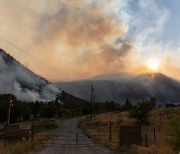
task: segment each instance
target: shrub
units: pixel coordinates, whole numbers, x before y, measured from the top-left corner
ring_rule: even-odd
[[[168,141],[169,145],[175,150],[180,150],[180,118],[178,117],[170,121],[168,129],[168,136],[169,134]]]
[[[130,110],[129,115],[131,118],[135,118],[141,123],[139,124],[143,124],[146,120],[147,122],[148,115],[149,117],[149,112],[152,108],[152,106],[149,101],[144,101],[140,103],[139,103]]]
[[[43,117],[50,119],[48,118],[53,118],[57,112],[57,108],[56,107],[51,105],[52,106],[49,105],[45,105],[47,106],[43,106],[41,109],[41,110],[40,114],[42,118]]]

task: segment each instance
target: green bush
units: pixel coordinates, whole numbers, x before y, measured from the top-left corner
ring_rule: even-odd
[[[41,114],[41,118],[42,117],[50,119],[48,118],[54,118],[55,116],[55,115],[58,111],[57,107],[54,105],[44,105],[41,109],[40,116]]]
[[[144,101],[140,103],[139,103],[132,108],[129,112],[129,116],[132,118],[134,118],[138,120],[140,124],[142,124],[147,121],[148,115],[149,117],[149,112],[152,108],[152,106],[150,102],[148,101]]]
[[[180,150],[180,118],[178,117],[170,121],[168,129],[168,136],[169,134],[168,141],[169,145],[175,150]]]

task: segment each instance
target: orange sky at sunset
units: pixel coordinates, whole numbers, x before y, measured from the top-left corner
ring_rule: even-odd
[[[180,51],[179,44],[172,41],[162,39],[167,24],[171,16],[171,12],[165,4],[161,6],[153,0],[148,2],[148,6],[144,1],[130,2],[125,0],[121,1],[117,0],[111,1],[105,0],[101,1],[89,0],[78,0],[74,1],[70,0],[58,0],[50,1],[48,0],[28,1],[28,6],[26,1],[22,0],[2,0],[0,10],[1,18],[0,36],[17,46],[42,62],[54,68],[54,70],[45,65],[41,64],[7,43],[0,39],[0,48],[5,50],[27,67],[36,73],[52,81],[71,80],[86,78],[100,74],[119,72],[126,72],[136,74],[151,72],[160,72],[173,77],[180,79],[180,68],[179,53]],[[157,70],[147,64],[149,59],[155,58],[159,62]],[[139,11],[134,13],[138,6]],[[146,9],[146,13],[142,12]]]

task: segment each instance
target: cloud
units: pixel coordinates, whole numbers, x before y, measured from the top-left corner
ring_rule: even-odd
[[[131,45],[127,43],[123,43],[120,47],[116,48],[112,46],[108,45],[104,46],[103,50],[100,55],[105,61],[110,62],[111,62],[117,59],[127,56],[132,49],[133,48],[132,45]]]
[[[162,45],[159,40],[163,33],[164,27],[169,17],[169,11],[163,6],[160,7],[155,0],[146,1],[142,0],[135,1],[131,0],[112,0],[114,1],[104,0],[99,1],[97,0],[41,0],[36,1],[34,0],[27,2],[23,0],[2,0],[1,3],[0,16],[1,22],[0,31],[0,35],[7,39],[11,42],[15,44],[40,60],[50,65],[58,71],[56,72],[34,61],[0,40],[1,47],[5,49],[24,64],[26,64],[31,70],[52,80],[71,79],[83,78],[95,75],[97,74],[108,73],[121,70],[126,72],[129,71],[135,72],[137,67],[141,67],[141,59],[146,59],[151,54],[155,55],[157,53],[163,51],[159,48],[153,48],[156,46]]]
[[[10,0],[2,2],[3,10],[0,11],[3,14],[2,21],[7,21],[10,23],[3,22],[0,32],[4,31],[8,34],[5,38],[13,42],[22,48],[28,50],[33,55],[42,61],[46,61],[47,57],[50,65],[62,72],[61,76],[74,78],[80,75],[74,71],[85,71],[83,74],[90,75],[95,74],[100,71],[97,69],[104,69],[109,62],[108,61],[100,62],[98,68],[93,67],[92,73],[88,73],[87,71],[92,65],[91,60],[83,63],[83,69],[81,70],[81,65],[79,68],[79,62],[77,62],[85,56],[83,52],[86,51],[92,52],[87,55],[92,56],[87,59],[92,59],[100,55],[104,55],[104,60],[106,59],[104,54],[114,54],[113,60],[118,59],[120,55],[123,59],[123,51],[119,51],[121,47],[115,47],[113,44],[116,39],[123,37],[125,31],[125,27],[123,22],[113,18],[113,14],[107,10],[106,6],[111,3],[105,0],[101,3],[97,1],[62,1],[49,1],[49,0],[34,2],[36,1],[31,1],[28,7],[24,1],[18,0],[11,2]],[[49,78],[61,78],[58,72],[54,73],[44,68],[48,71],[42,71],[42,67],[38,68],[36,67],[37,63],[36,64],[21,54],[13,53],[13,49],[8,46],[8,51],[18,59],[25,59],[21,61],[26,64],[33,70],[40,75],[43,72],[43,75]],[[18,31],[14,30],[19,27]],[[117,49],[117,53],[113,51]],[[124,45],[126,45],[126,41]]]

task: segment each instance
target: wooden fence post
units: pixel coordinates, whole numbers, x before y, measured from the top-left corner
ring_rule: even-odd
[[[121,127],[119,127],[119,132],[118,136],[119,140],[119,147],[121,145],[121,141],[120,137]]]
[[[35,121],[33,117],[32,131],[32,139],[34,139],[34,133]]]
[[[158,130],[160,133],[160,127],[158,123]]]
[[[109,125],[109,142],[111,142],[112,138],[112,124],[110,120]]]
[[[79,135],[80,134],[76,133],[76,146],[78,146]]]
[[[99,143],[99,134],[100,130],[98,130],[98,145]]]
[[[53,148],[54,146],[54,142],[55,132],[53,132]]]
[[[160,118],[160,123],[162,129],[162,118]]]
[[[156,138],[156,129],[154,127],[154,141]]]
[[[148,146],[148,138],[146,133],[145,135],[145,144],[147,148]]]

